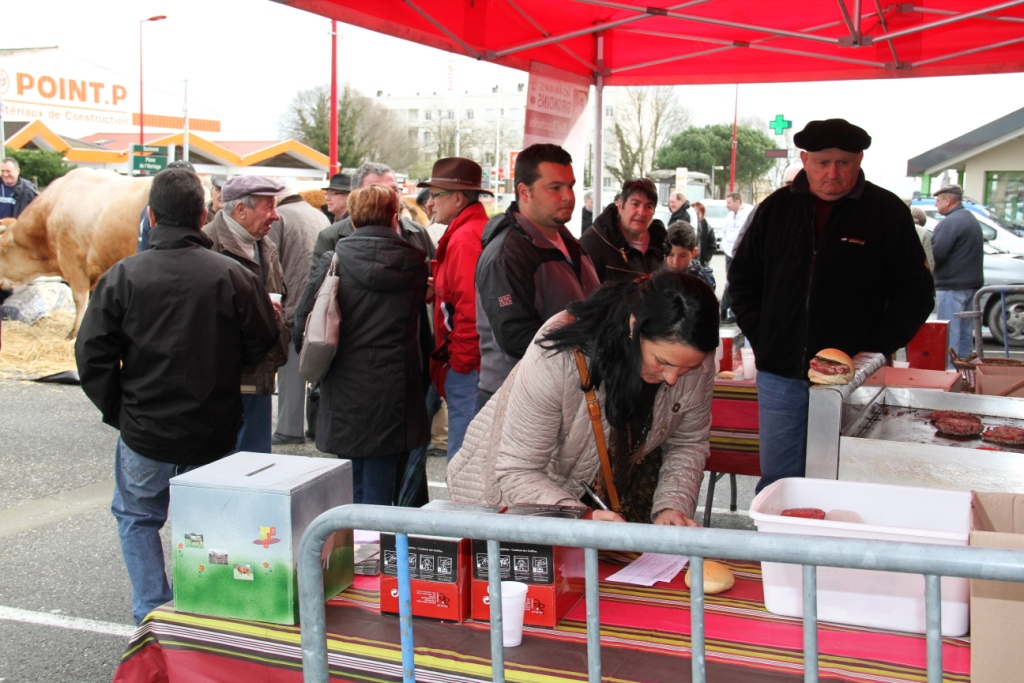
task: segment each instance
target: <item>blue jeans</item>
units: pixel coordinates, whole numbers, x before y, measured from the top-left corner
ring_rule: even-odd
[[[810,381],[786,378],[759,370],[756,376],[758,395],[760,467],[762,476],[756,487],[757,492],[777,480],[787,477],[801,477],[805,476],[808,409]]]
[[[970,307],[975,290],[970,289],[966,290],[936,290],[936,313],[938,320],[949,320],[948,335],[949,346],[953,347],[958,355],[962,358],[970,354],[974,346],[973,335],[974,329],[973,320],[956,318],[954,314],[966,310]],[[952,363],[947,359],[947,367],[952,369]]]
[[[244,451],[266,453],[272,453],[272,396],[268,395],[242,394],[241,398],[243,406],[243,423],[239,431],[236,446],[236,451]]]
[[[353,502],[366,504],[391,506],[393,504],[398,466],[405,456],[401,453],[389,456],[352,458],[353,468]]]
[[[477,401],[479,372],[474,369],[464,375],[449,367],[444,384],[448,409],[448,426],[447,461],[451,460],[461,447],[469,424],[478,411]]]
[[[149,612],[172,599],[173,595],[166,577],[162,543],[159,533],[167,518],[169,502],[169,479],[193,468],[152,460],[132,450],[118,437],[115,455],[115,490],[110,509],[117,520],[119,537],[123,556],[132,587],[132,616],[139,625]]]

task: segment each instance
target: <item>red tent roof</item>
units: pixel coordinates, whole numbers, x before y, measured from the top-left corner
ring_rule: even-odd
[[[289,0],[285,4],[365,28],[445,50],[525,70],[532,59],[579,74],[603,73],[605,85],[767,82],[914,77],[1024,71],[1024,0],[997,2],[981,0],[918,0],[914,4],[877,0],[778,0],[769,3],[746,0],[695,0],[671,3],[661,0],[357,0]],[[604,35],[603,65],[597,52],[599,33]]]

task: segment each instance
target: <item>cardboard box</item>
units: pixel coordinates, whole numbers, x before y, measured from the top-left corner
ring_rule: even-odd
[[[971,652],[971,683],[1000,683],[1017,679],[1024,667],[1024,650],[1021,646],[1021,634],[1024,630],[1024,583],[980,580],[971,580],[970,599]],[[970,538],[970,546],[1024,550],[1024,495],[1007,493],[984,493],[972,492],[972,527]]]
[[[471,539],[465,538],[409,535],[409,565],[413,615],[417,616],[461,623],[469,617],[471,593]],[[380,536],[381,552],[380,612],[384,614],[399,614],[397,556],[395,535],[383,532]],[[420,509],[496,514],[504,511],[504,506],[438,501],[432,501]]]
[[[1024,379],[1024,367],[979,364],[975,365],[975,385],[977,394],[994,395]],[[1007,395],[1011,397],[1024,397],[1024,386]]]
[[[531,544],[516,544],[501,542],[500,547],[501,579],[528,583],[526,610],[523,624],[555,628],[584,595],[584,553],[582,548]],[[471,617],[476,620],[490,621],[487,541],[475,540],[473,544],[474,568],[473,572]],[[511,506],[503,514],[510,515],[545,516],[584,519],[591,517],[591,509],[580,506],[555,506],[520,504]]]
[[[352,464],[346,460],[241,452],[170,479],[173,592],[176,611],[285,624],[297,624],[299,606],[296,568],[301,537],[308,525],[323,511],[352,502]],[[322,551],[325,597],[329,600],[353,582],[353,539],[351,530],[339,530],[328,540]]]

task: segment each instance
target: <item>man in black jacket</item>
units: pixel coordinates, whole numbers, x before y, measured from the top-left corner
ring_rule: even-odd
[[[38,195],[38,191],[33,183],[20,177],[20,166],[17,160],[12,157],[6,157],[0,163],[0,218],[18,218],[25,209]]]
[[[232,453],[242,420],[241,367],[257,363],[279,339],[274,307],[258,277],[234,260],[209,250],[211,242],[201,231],[205,216],[203,187],[197,175],[178,167],[157,173],[149,197],[150,220],[154,225],[149,249],[118,262],[99,280],[84,317],[76,345],[76,357],[83,390],[102,413],[103,421],[120,431],[115,454],[115,489],[111,509],[117,521],[123,555],[132,585],[132,613],[137,624],[154,608],[172,599],[165,573],[160,530],[168,516],[169,478]]]
[[[782,477],[805,475],[809,361],[823,348],[839,348],[851,356],[863,351],[890,354],[907,344],[932,310],[935,291],[909,209],[899,197],[866,181],[860,168],[863,152],[872,142],[866,131],[839,118],[812,122],[794,137],[804,168],[789,186],[778,189],[760,205],[744,238],[737,244],[728,277],[737,323],[754,348],[757,370],[761,478],[757,490]]]
[[[652,181],[645,179],[630,179],[625,182],[619,199],[611,204],[597,217],[592,226],[583,232],[579,242],[594,264],[600,282],[612,282],[635,278],[655,271],[663,265],[667,250],[665,245],[666,227],[653,216],[658,199],[657,190]]]

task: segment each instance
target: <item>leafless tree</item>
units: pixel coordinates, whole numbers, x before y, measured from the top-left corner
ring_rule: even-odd
[[[615,134],[619,149],[617,166],[607,165],[606,169],[621,183],[631,178],[642,177],[651,171],[658,151],[673,135],[688,127],[692,118],[689,110],[679,104],[676,90],[669,86],[652,87],[628,87],[624,88],[616,106],[615,117]]]

